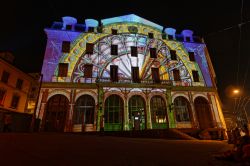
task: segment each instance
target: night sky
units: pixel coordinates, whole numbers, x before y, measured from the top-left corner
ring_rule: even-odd
[[[155,0],[151,1],[141,0],[126,1],[122,0],[113,0],[97,1],[99,0],[77,1],[47,0],[28,2],[8,0],[1,5],[0,14],[1,21],[0,32],[0,50],[8,50],[13,52],[16,58],[15,63],[19,68],[26,72],[40,72],[46,45],[46,36],[43,29],[52,25],[53,21],[61,21],[61,17],[66,16],[72,16],[77,18],[79,23],[84,23],[84,19],[91,18],[98,20],[118,16],[130,14],[135,14],[165,27],[172,27],[177,29],[178,34],[184,29],[192,29],[195,35],[202,36],[205,40],[216,72],[219,91],[223,101],[225,100],[225,89],[231,85],[237,85],[237,81],[238,61],[239,65],[238,85],[242,86],[244,81],[244,76],[246,72],[250,55],[250,23],[242,25],[242,31],[241,50],[239,55],[239,29],[237,25],[241,19],[241,0],[217,0],[195,1],[183,1]],[[250,0],[244,0],[244,6],[242,12],[242,18],[243,22],[250,20]],[[250,70],[245,80],[245,90],[246,94],[250,95]],[[233,26],[233,28],[226,30],[222,29]]]

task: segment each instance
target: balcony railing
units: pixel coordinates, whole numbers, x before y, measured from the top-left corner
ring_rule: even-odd
[[[181,81],[163,80],[155,81],[151,79],[146,79],[148,80],[140,80],[139,82],[142,84],[149,84],[160,85],[177,86],[200,86],[204,87],[206,85],[202,82],[194,82],[190,83]],[[111,79],[107,77],[108,78],[85,78],[83,77],[78,80],[78,83],[106,83],[123,84],[136,84],[136,82],[135,82],[131,79],[126,78],[120,79],[116,82],[117,81],[112,81]],[[71,81],[70,77],[58,77],[54,76],[53,78],[52,76],[52,82],[71,82]]]

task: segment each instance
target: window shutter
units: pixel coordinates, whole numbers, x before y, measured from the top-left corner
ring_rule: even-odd
[[[58,77],[67,77],[68,71],[68,63],[59,63],[59,66]]]
[[[173,72],[174,77],[174,81],[180,81],[180,74],[178,69],[174,69]]]
[[[112,82],[118,82],[118,66],[116,65],[110,65],[110,78]]]
[[[152,77],[155,84],[156,83],[160,83],[159,69],[160,68],[151,68]]]
[[[92,64],[85,64],[84,67],[84,77],[87,78],[92,78],[92,74],[93,66]]]
[[[70,41],[63,41],[62,44],[62,52],[67,53],[71,52],[70,51]]]
[[[137,47],[133,46],[131,46],[131,56],[136,57],[138,57],[138,52]]]
[[[156,48],[150,48],[150,58],[157,58],[156,52]]]

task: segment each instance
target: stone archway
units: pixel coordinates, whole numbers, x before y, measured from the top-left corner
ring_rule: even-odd
[[[45,121],[44,129],[45,131],[62,132],[64,131],[65,124],[66,122],[66,118],[69,107],[69,100],[64,95],[58,94],[53,96],[48,100],[48,101],[46,105],[45,114]]]
[[[214,126],[214,124],[211,111],[208,101],[203,97],[197,97],[196,99],[195,97],[194,104],[196,113],[200,128],[200,129],[204,129],[213,128]]]
[[[143,130],[147,128],[146,126],[147,122],[147,117],[146,112],[145,101],[142,96],[138,95],[133,95],[129,100],[128,107],[129,105],[129,130]]]
[[[105,121],[104,130],[107,131],[118,131],[123,130],[124,105],[123,99],[118,95],[113,94],[109,96],[108,96],[105,101],[104,113]]]
[[[75,128],[79,128],[78,131],[84,131],[93,130],[94,122],[95,116],[94,118],[95,112],[95,101],[93,97],[89,95],[83,95],[79,97],[76,102],[73,113],[73,123],[75,132],[77,129]]]
[[[166,103],[164,99],[161,96],[157,95],[155,96],[153,96],[150,101],[151,120],[152,124],[152,128],[155,129],[163,129],[168,127],[168,123]]]

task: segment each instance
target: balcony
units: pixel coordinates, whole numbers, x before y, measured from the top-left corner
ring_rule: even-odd
[[[155,82],[154,80],[150,79],[144,80],[140,80],[140,83],[136,83],[132,81],[134,80],[127,78],[121,78],[116,82],[113,81],[108,78],[109,77],[103,78],[85,78],[83,77],[79,79],[77,83],[92,84],[99,83],[103,83],[122,84],[138,84],[157,85],[164,85],[168,86],[185,87],[205,87],[205,86],[204,82],[191,82],[193,83],[181,81],[163,80],[158,81],[160,82]],[[53,78],[52,76],[52,82],[65,82],[69,83],[71,82],[71,78],[69,77],[58,77],[54,76]]]

